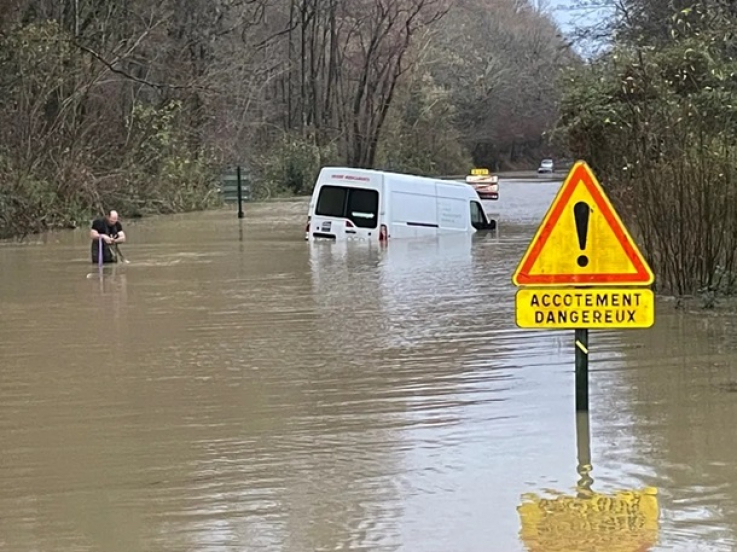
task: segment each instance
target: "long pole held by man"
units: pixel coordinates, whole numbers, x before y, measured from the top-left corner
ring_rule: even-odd
[[[125,233],[120,222],[118,213],[114,210],[110,210],[106,215],[93,221],[90,232],[91,244],[91,256],[92,262],[98,264],[118,262],[118,256],[122,258],[117,247],[119,243],[125,243],[126,239]]]

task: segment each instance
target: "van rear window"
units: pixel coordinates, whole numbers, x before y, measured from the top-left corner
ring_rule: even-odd
[[[357,227],[366,228],[377,228],[379,195],[376,190],[335,186],[321,186],[317,202],[315,215],[350,219]]]

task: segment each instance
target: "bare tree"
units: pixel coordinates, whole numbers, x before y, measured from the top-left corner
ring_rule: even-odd
[[[463,148],[487,144],[506,151],[539,135],[556,109],[552,67],[559,42],[540,2],[534,7],[526,0],[183,0],[98,2],[93,0],[0,0],[0,182],[0,233],[14,220],[41,228],[61,224],[114,202],[122,211],[192,209],[210,196],[218,164],[249,161],[271,170],[277,186],[289,180],[291,191],[306,191],[316,166],[335,161],[359,167],[375,166],[388,127],[392,139],[415,145],[417,152],[403,150],[418,168],[440,148],[453,152],[451,163],[463,163]],[[455,121],[455,128],[429,148],[411,132],[438,133]],[[464,143],[456,148],[449,143],[462,130]]]
[[[535,9],[528,2],[501,0],[464,0],[455,4],[443,22],[441,35],[436,43],[438,63],[433,64],[432,72],[438,82],[451,90],[458,113],[457,124],[465,143],[474,153],[477,163],[493,166],[523,161],[527,155],[539,155],[543,144],[543,133],[554,125],[558,98],[556,78],[561,68],[569,63],[573,56],[550,16]]]

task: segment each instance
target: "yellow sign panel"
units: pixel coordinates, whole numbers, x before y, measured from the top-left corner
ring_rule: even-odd
[[[475,168],[471,170],[471,175],[478,176],[482,176],[489,175],[489,170],[485,168]]]
[[[648,285],[653,283],[654,277],[652,271],[636,246],[588,165],[577,161],[555,198],[513,276],[513,281],[517,286],[592,285]]]
[[[591,329],[628,328],[648,328],[654,324],[655,313],[654,294],[649,288],[623,288],[619,289],[601,288],[582,289],[570,288],[542,288],[538,289],[524,288],[519,290],[516,295],[516,324],[522,328],[545,329],[564,329],[585,327]]]
[[[605,550],[609,552],[645,552],[657,544],[659,508],[656,488],[647,488],[641,491],[623,491],[611,496],[590,492],[590,496],[580,497],[562,496],[550,499],[541,498],[533,494],[526,495],[518,510],[521,521],[520,537],[530,552],[590,552],[596,550]]]

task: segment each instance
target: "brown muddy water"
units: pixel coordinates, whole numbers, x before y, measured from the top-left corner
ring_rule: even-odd
[[[499,234],[425,242],[393,242],[385,250],[353,244],[307,244],[303,239],[306,201],[248,205],[242,222],[229,210],[124,223],[130,241],[122,250],[131,262],[99,271],[90,263],[86,229],[51,234],[27,243],[3,243],[0,248],[0,547],[3,552],[56,551],[444,551],[636,550],[729,551],[737,548],[737,330],[734,315],[684,312],[659,303],[654,329],[591,332],[590,488],[610,502],[597,508],[575,500],[587,442],[574,413],[573,332],[526,332],[515,327],[512,272],[560,183],[502,183],[502,200],[492,207],[503,215]],[[643,492],[658,494],[613,500],[619,491]],[[660,511],[644,513],[655,500]]]

